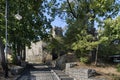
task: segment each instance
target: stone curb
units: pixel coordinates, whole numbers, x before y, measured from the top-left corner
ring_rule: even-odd
[[[60,80],[59,76],[56,74],[54,70],[51,70],[52,73],[53,71],[53,73],[56,77],[58,80]]]
[[[54,73],[53,74],[57,77],[58,80],[77,80],[74,78],[72,78],[67,75],[61,74],[58,73],[53,70],[50,71]]]

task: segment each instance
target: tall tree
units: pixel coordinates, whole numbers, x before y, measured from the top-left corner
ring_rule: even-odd
[[[8,67],[7,63],[6,56],[4,52],[4,47],[1,37],[0,40],[0,61],[2,68],[4,72],[4,77],[7,78],[8,76]]]
[[[104,30],[102,31],[104,36],[107,36],[108,38],[108,39],[105,45],[107,46],[105,47],[109,49],[105,49],[108,50],[104,52],[109,55],[114,54],[118,54],[120,51],[119,49],[120,45],[120,27],[119,29],[120,23],[119,24],[120,18],[120,16],[116,17],[115,19],[109,18],[104,21]]]
[[[44,1],[42,0],[31,0],[33,1],[25,0],[27,1],[22,0],[18,0],[14,1],[10,0],[8,2],[8,42],[13,45],[13,48],[15,53],[18,53],[19,56],[21,51],[22,53],[22,50],[25,50],[25,46],[30,46],[31,42],[35,42],[39,40],[47,38],[49,34],[49,32],[48,32],[51,27],[50,22],[49,18],[48,20],[45,14],[44,16],[46,6],[44,5]],[[4,17],[5,9],[5,1],[3,0],[0,3],[0,9],[1,7],[0,16],[0,35],[2,38],[6,38],[4,37],[5,29],[5,21]],[[16,14],[20,14],[22,17],[22,19],[20,21],[16,19],[15,19],[14,15]]]
[[[75,50],[80,52],[78,53],[86,53],[86,51],[89,52],[89,51],[95,49],[93,48],[97,48],[97,44],[98,45],[108,39],[106,38],[108,37],[100,37],[98,42],[97,37],[97,36],[95,28],[95,23],[98,23],[98,26],[96,27],[102,27],[103,25],[103,20],[109,18],[113,18],[118,14],[120,5],[118,1],[119,0],[67,0],[60,3],[62,3],[61,5],[56,7],[54,5],[52,10],[56,12],[54,13],[60,14],[59,16],[66,20],[66,21],[68,25],[68,30],[66,32],[66,42],[68,46],[68,48],[74,49]],[[55,3],[58,4],[58,2]],[[52,1],[54,0],[50,0]]]

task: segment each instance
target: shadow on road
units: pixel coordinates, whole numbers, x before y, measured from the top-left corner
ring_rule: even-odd
[[[45,76],[46,75],[51,74],[50,69],[49,67],[44,64],[28,64],[25,69],[24,73],[20,75],[20,77],[16,80],[38,80],[36,76],[39,75],[37,76],[41,75]],[[40,78],[40,80],[41,80],[41,79]]]

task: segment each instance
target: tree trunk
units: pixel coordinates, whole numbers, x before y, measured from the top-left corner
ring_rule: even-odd
[[[20,56],[20,46],[18,42],[17,45],[17,56]]]
[[[5,62],[5,57],[4,50],[4,46],[1,39],[0,40],[0,60],[1,62]]]
[[[17,42],[17,64],[20,65],[21,64],[21,60],[20,49],[20,44],[21,43]]]
[[[23,52],[23,59],[25,62],[26,56],[26,48],[24,43],[24,45],[23,49],[24,47]]]
[[[99,44],[96,49],[96,54],[95,61],[95,65],[97,65],[98,57],[98,56]]]
[[[15,56],[16,54],[17,51],[16,50],[16,42],[14,38],[13,48]]]
[[[8,77],[8,66],[5,55],[4,50],[4,46],[2,41],[0,37],[0,60],[2,68],[4,72],[4,77]]]

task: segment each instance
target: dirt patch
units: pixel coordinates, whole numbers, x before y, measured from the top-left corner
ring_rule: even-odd
[[[88,65],[81,63],[80,64],[78,61],[77,66],[74,67],[77,68],[87,68],[96,70],[96,71],[98,75],[94,76],[97,78],[97,77],[102,78],[100,77],[105,78],[108,80],[120,80],[120,72],[117,72],[116,65],[111,65],[107,64],[103,65],[104,64],[97,66],[90,64],[92,65]]]

